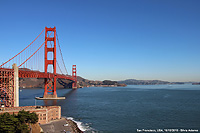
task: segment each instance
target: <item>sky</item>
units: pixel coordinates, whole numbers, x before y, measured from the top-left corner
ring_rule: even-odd
[[[43,30],[45,26],[50,27],[56,27],[65,63],[69,72],[71,72],[73,63],[77,65],[77,74],[87,79],[94,80],[115,80],[136,79],[151,80],[155,79],[169,81],[200,81],[200,0],[56,0],[28,0],[17,0],[0,0],[0,44],[1,48],[0,57],[0,62],[4,62],[15,55],[19,52],[35,39],[38,34]]]

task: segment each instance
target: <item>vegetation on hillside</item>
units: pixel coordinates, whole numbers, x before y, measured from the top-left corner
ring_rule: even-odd
[[[92,86],[126,86],[126,84],[121,84],[116,81],[106,80],[102,81],[88,80],[78,76],[77,78],[78,82],[78,85],[83,87]]]
[[[108,80],[104,80],[103,83],[103,85],[116,85],[119,84],[115,81]]]
[[[132,79],[128,79],[126,80],[118,81],[118,83],[130,85],[152,85],[167,84],[184,84],[184,82],[172,82],[157,80],[140,80]]]
[[[6,112],[6,113],[0,115],[0,132],[3,133],[29,133],[29,128],[28,124],[34,124],[38,122],[38,116],[35,112],[31,113],[28,111],[21,110],[23,111],[18,111],[20,112],[16,115],[14,114],[12,115]]]

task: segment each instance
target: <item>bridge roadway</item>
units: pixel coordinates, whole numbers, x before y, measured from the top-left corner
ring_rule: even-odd
[[[19,78],[52,78],[56,76],[56,78],[63,79],[67,79],[73,81],[74,81],[74,78],[73,77],[69,75],[59,74],[54,75],[53,73],[46,73],[38,71],[26,70],[19,70],[19,75],[18,73]],[[4,68],[0,68],[1,69],[5,71],[13,71],[13,69]]]

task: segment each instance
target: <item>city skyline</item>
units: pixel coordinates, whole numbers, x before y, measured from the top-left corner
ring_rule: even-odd
[[[140,1],[126,0],[98,0],[94,1],[90,0],[80,1],[82,0],[72,1],[47,1],[1,1],[0,15],[1,17],[1,29],[0,34],[1,56],[0,62],[4,62],[15,55],[32,42],[45,26],[50,27],[56,27],[65,62],[69,73],[71,73],[71,68],[73,64],[77,65],[77,73],[84,78],[92,80],[123,80],[127,79],[150,80],[181,81],[185,82],[192,81],[200,82],[200,62],[198,61],[200,56],[199,34],[200,28],[200,8],[199,10],[200,2],[196,0],[191,1],[187,0],[165,0],[161,1],[157,0],[144,0]]]

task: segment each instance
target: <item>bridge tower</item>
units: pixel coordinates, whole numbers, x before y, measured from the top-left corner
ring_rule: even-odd
[[[53,65],[53,69],[54,77],[52,78],[48,78],[50,79],[45,78],[45,87],[44,94],[43,98],[55,98],[57,97],[56,88],[56,76],[57,78],[56,73],[56,27],[52,28],[51,27],[49,28],[45,27],[45,61],[44,66],[45,74],[47,74],[48,65]],[[53,59],[49,60],[48,57],[48,53],[51,52],[53,53]],[[53,43],[52,47],[48,47],[47,44],[48,42],[52,41]],[[49,36],[48,35],[49,30],[50,32],[54,32],[53,37]],[[52,93],[50,94],[47,93]]]
[[[76,65],[73,65],[72,68],[72,76],[74,80],[74,82],[72,84],[72,88],[75,89],[77,88],[77,78],[76,69]]]

